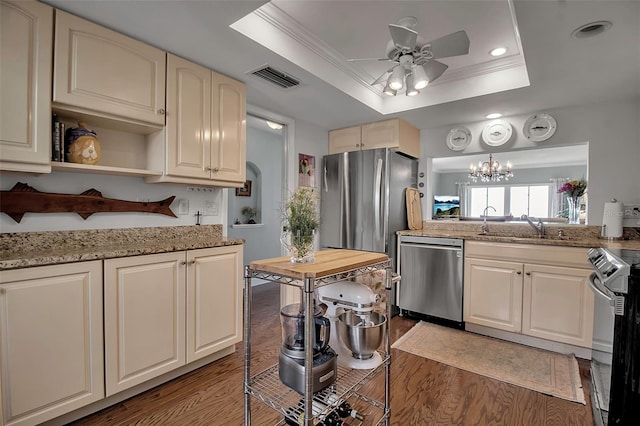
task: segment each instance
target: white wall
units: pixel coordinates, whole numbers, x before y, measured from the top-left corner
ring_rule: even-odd
[[[0,214],[0,232],[25,232],[59,230],[97,229],[112,228],[145,227],[194,225],[196,221],[195,214],[198,210],[204,213],[205,201],[213,202],[217,209],[217,215],[202,216],[200,224],[220,224],[226,212],[222,208],[222,189],[198,187],[202,191],[188,191],[187,186],[168,184],[146,184],[142,178],[106,175],[56,172],[37,176],[29,174],[2,172],[0,176],[0,188],[4,191],[11,189],[17,182],[27,183],[38,191],[69,194],[80,194],[89,189],[93,188],[101,192],[104,197],[132,201],[159,201],[173,195],[177,197],[171,205],[173,212],[178,214],[178,199],[185,199],[189,201],[189,213],[175,218],[163,215],[146,213],[97,213],[84,220],[77,213],[26,213],[22,219],[21,223],[17,223],[6,214]]]
[[[589,224],[599,226],[602,222],[604,203],[615,197],[625,204],[640,204],[640,98],[621,102],[610,102],[584,106],[578,106],[540,111],[553,115],[557,121],[557,131],[551,139],[540,143],[531,142],[522,135],[522,128],[525,121],[533,112],[528,114],[502,117],[513,125],[514,135],[510,142],[500,147],[491,149],[492,152],[503,152],[518,149],[529,149],[539,146],[549,147],[554,146],[573,145],[589,142],[588,187],[589,198],[588,209]],[[446,147],[446,136],[454,125],[421,130],[421,154],[420,169],[426,173],[430,158],[443,157],[481,152],[489,152],[479,138],[487,121],[473,123],[459,123],[468,127],[472,134],[472,143],[463,151],[455,153]],[[624,226],[639,226],[640,224],[627,220]],[[423,200],[423,211],[427,209],[426,196]]]
[[[280,226],[281,220],[280,207],[282,203],[283,181],[283,140],[282,136],[253,128],[247,128],[247,162],[253,163],[260,171],[259,177],[253,182],[252,197],[245,197],[235,196],[235,190],[229,190],[228,195],[229,226],[228,233],[229,238],[243,238],[247,242],[244,246],[244,263],[247,264],[255,260],[280,256]],[[257,207],[259,211],[257,222],[262,226],[236,227],[231,226],[236,216],[245,224],[245,219],[240,213],[241,208],[250,204],[252,199],[259,203]]]

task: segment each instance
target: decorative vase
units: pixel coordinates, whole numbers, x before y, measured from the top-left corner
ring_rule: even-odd
[[[578,196],[574,197],[567,197],[568,207],[568,224],[580,224],[580,209],[582,197]]]
[[[314,261],[315,257],[315,247],[316,233],[313,229],[310,234],[301,234],[300,231],[294,233],[288,232],[284,232],[281,238],[281,242],[290,254],[291,263],[309,263]]]

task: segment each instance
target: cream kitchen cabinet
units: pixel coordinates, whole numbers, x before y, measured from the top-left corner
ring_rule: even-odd
[[[53,108],[72,111],[77,114],[83,113],[126,121],[149,123],[162,127],[165,123],[165,83],[166,53],[159,49],[60,10],[56,10],[53,79]]]
[[[464,303],[464,321],[470,323],[563,343],[590,348],[592,339],[593,325],[594,297],[587,280],[591,271],[586,264],[586,249],[577,248],[476,242],[467,242],[465,246]]]
[[[0,374],[2,403],[0,425],[35,425],[104,398],[103,325],[102,260],[68,264],[20,269],[0,272],[0,357],[2,364]]]
[[[233,345],[242,340],[242,245],[220,247],[105,260],[105,372],[107,397]]]
[[[173,55],[169,54],[167,60],[167,122],[165,139],[155,141],[149,160],[153,167],[165,170],[164,176],[147,178],[147,182],[169,182],[203,184],[203,182],[223,186],[241,186],[246,178],[246,115],[245,84]]]
[[[50,172],[51,142],[51,112],[50,107],[53,19],[53,8],[37,1],[13,1],[1,0],[0,5],[0,37],[1,41],[0,58],[0,170],[45,173]]]
[[[329,153],[331,154],[365,149],[388,148],[392,148],[416,158],[420,157],[420,130],[400,118],[387,120],[348,128],[329,131]]]

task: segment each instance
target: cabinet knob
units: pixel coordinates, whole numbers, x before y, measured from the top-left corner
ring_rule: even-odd
[[[216,173],[214,172],[218,172],[221,170],[217,167],[216,167],[212,169],[211,168],[212,172]]]
[[[519,270],[515,272],[519,275],[521,275],[522,271],[519,271]]]
[[[183,265],[187,265],[187,262],[186,261],[182,261],[181,260],[180,265],[185,266]]]
[[[531,272],[526,272],[526,275],[529,276],[531,275]]]
[[[162,108],[158,110],[158,112],[160,115],[164,115],[165,113],[165,109]]]

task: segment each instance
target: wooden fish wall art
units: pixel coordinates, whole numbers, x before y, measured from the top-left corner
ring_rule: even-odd
[[[10,191],[0,191],[0,211],[8,215],[19,224],[25,213],[50,213],[73,212],[78,214],[85,220],[94,213],[105,212],[135,212],[154,213],[177,217],[169,207],[176,196],[172,196],[162,201],[150,202],[137,202],[106,198],[96,189],[90,189],[78,195],[41,192],[24,183],[18,182]]]

